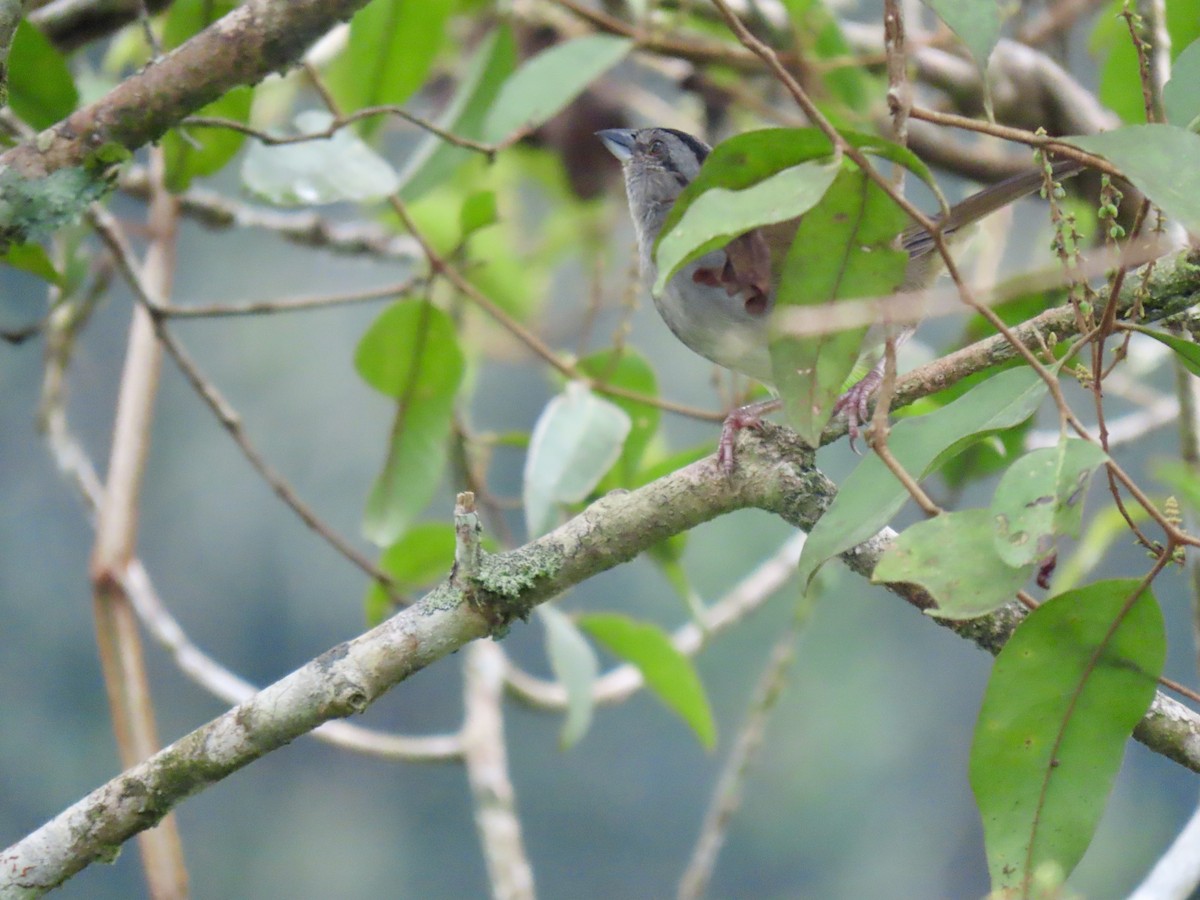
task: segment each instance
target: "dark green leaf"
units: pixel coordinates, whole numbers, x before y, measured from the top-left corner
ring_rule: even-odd
[[[894,239],[909,221],[903,211],[861,171],[849,168],[842,171],[821,201],[803,217],[785,261],[777,298],[776,316],[786,307],[824,304],[841,299],[890,295],[901,287],[907,266],[907,255],[893,246]],[[809,445],[816,446],[846,380],[856,364],[866,327],[813,336],[798,337],[778,332],[771,343],[772,369],[790,421]]]
[[[569,382],[564,392],[551,400],[536,423],[532,434],[524,472],[523,497],[527,527],[530,537],[541,535],[556,527],[560,505],[578,502],[585,498],[619,457],[623,443],[630,430],[630,417],[623,409],[593,393],[581,382]]]
[[[8,56],[8,102],[12,110],[23,120],[36,129],[44,129],[69,116],[78,103],[78,93],[64,57],[37,28],[23,20],[17,25]]]
[[[247,136],[238,131],[224,128],[186,128],[186,137],[180,135],[178,128],[170,130],[162,140],[166,164],[167,187],[174,192],[184,192],[190,185],[192,178],[214,174],[235,156]],[[253,89],[241,86],[232,90],[216,101],[200,111],[198,115],[228,119],[244,123],[248,121],[253,99]]]
[[[998,656],[981,709],[971,754],[970,779],[981,812],[993,889],[1016,888],[1026,897],[1038,867],[1051,863],[1068,875],[1088,846],[1121,763],[1126,740],[1150,704],[1165,657],[1164,623],[1158,605],[1149,590],[1130,601],[1140,583],[1130,579],[1103,582],[1053,597],[1029,615]]]
[[[487,36],[480,44],[451,101],[436,123],[445,131],[469,139],[482,140],[484,121],[503,83],[516,65],[516,47],[510,29],[501,26]],[[448,179],[466,160],[478,154],[470,150],[450,144],[435,134],[426,134],[405,161],[399,177],[403,199],[412,201]]]
[[[1063,138],[1065,142],[1102,156],[1117,166],[1130,181],[1169,216],[1192,233],[1200,233],[1200,135],[1172,125],[1148,124],[1124,126],[1107,132],[1081,137]]]
[[[446,462],[445,444],[450,428],[456,394],[463,375],[464,360],[451,319],[444,313],[425,302],[405,299],[384,311],[366,333],[358,346],[355,358],[356,369],[368,384],[398,401],[387,458],[369,497],[363,530],[369,539],[380,545],[391,544],[402,535],[435,492]]]
[[[1064,534],[1078,536],[1082,521],[1084,495],[1092,474],[1108,458],[1102,449],[1088,441],[1075,439],[1062,441],[1058,446],[1034,450],[1017,459],[1004,475],[996,489],[990,510],[993,518],[996,553],[1010,566],[1022,566],[1043,560],[1054,550],[1057,537]]]
[[[1022,422],[1035,411],[1046,391],[1046,385],[1034,371],[1023,367],[1000,372],[950,404],[925,416],[904,419],[893,426],[888,447],[907,472],[920,479],[968,442]],[[798,566],[802,583],[807,586],[819,567],[830,558],[865,541],[887,524],[908,498],[907,492],[875,454],[867,455],[845,481],[830,506],[817,523],[804,546]]]
[[[969,619],[984,615],[1006,604],[1027,581],[1036,566],[1030,565],[1014,568],[999,558],[994,547],[992,516],[987,509],[971,509],[939,515],[913,525],[901,533],[879,561],[871,576],[874,583],[905,582],[923,586],[939,605],[929,614],[950,619]]]
[[[326,81],[342,109],[349,112],[372,106],[401,105],[422,85],[445,38],[446,22],[452,9],[452,3],[415,0],[374,0],[357,12],[351,22],[347,46],[327,70]],[[382,124],[383,117],[363,120],[360,125],[361,133],[370,134]]]
[[[255,140],[249,145],[242,165],[241,176],[247,190],[267,201],[282,206],[301,206],[325,204],[344,201],[367,202],[378,200],[394,192],[400,183],[393,168],[349,129],[341,129],[330,138],[283,145],[267,146]],[[327,112],[307,111],[295,117],[299,133],[319,133],[330,125],[332,118]]]
[[[569,748],[580,740],[590,727],[594,705],[594,685],[598,671],[598,662],[594,651],[572,619],[553,606],[544,604],[537,608],[546,630],[546,649],[555,677],[564,686],[567,696],[567,712],[560,738],[560,747]]]
[[[552,117],[581,93],[596,79],[622,59],[634,45],[631,40],[604,35],[592,35],[574,39],[549,48],[526,62],[504,83],[487,117],[483,132],[485,140],[495,143],[503,140],[519,130],[537,127]]]
[[[712,748],[716,740],[716,730],[710,706],[702,684],[690,660],[673,646],[668,635],[656,626],[613,614],[597,614],[584,617],[579,624],[613,654],[634,664],[642,672],[647,686],[691,727],[705,747]]]

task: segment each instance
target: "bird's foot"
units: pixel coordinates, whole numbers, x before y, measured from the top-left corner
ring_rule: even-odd
[[[857,454],[862,454],[855,444],[860,434],[859,426],[869,422],[869,404],[871,397],[882,381],[882,373],[878,365],[851,387],[835,402],[834,415],[844,411],[846,415],[851,449]]]
[[[718,446],[718,464],[726,476],[732,475],[736,462],[735,448],[738,432],[747,428],[761,428],[763,416],[780,408],[781,402],[777,399],[770,399],[736,408],[728,414],[723,423]]]

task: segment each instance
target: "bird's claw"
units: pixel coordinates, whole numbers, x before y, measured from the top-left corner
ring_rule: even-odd
[[[869,405],[871,397],[882,381],[882,373],[873,369],[846,391],[835,403],[834,414],[845,412],[847,420],[850,448],[857,454],[862,455],[857,446],[856,441],[860,434],[859,426],[868,422],[870,414]]]

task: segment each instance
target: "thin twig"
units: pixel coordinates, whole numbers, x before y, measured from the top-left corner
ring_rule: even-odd
[[[239,415],[210,382],[203,375],[157,313],[154,298],[147,293],[136,270],[130,266],[128,246],[115,219],[101,207],[93,206],[88,215],[97,232],[113,252],[121,269],[139,302],[139,308],[145,308],[158,341],[172,357],[185,377],[233,439],[252,466],[285,504],[295,512],[305,524],[337,551],[387,590],[391,589],[392,579],[376,567],[369,559],[323,522],[251,443],[246,435]]]
[[[205,318],[247,316],[304,311],[361,303],[403,296],[409,293],[422,282],[420,278],[412,277],[395,284],[349,292],[317,296],[231,303],[198,304],[182,306],[170,305],[161,308],[157,311],[162,317],[170,319]]]
[[[121,763],[126,769],[152,756],[160,746],[136,615],[122,586],[122,574],[136,551],[136,530],[144,468],[149,449],[154,403],[161,370],[161,352],[148,306],[139,304],[134,308],[117,403],[109,463],[102,503],[97,513],[91,569],[97,642]],[[170,295],[175,265],[177,206],[163,185],[164,163],[161,149],[151,152],[152,191],[148,223],[151,240],[142,266],[127,252],[122,264],[139,282],[148,299],[160,302]],[[138,836],[150,896],[157,899],[187,896],[188,876],[175,818],[169,815],[155,828]]]

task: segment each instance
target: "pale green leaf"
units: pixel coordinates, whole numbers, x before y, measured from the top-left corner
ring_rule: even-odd
[[[551,605],[542,605],[537,609],[546,630],[546,650],[555,677],[564,686],[567,696],[567,711],[560,738],[560,747],[569,748],[579,741],[590,727],[594,706],[594,686],[598,671],[598,663],[594,650],[571,618]]]
[[[268,146],[256,141],[249,145],[242,165],[241,176],[246,189],[263,199],[280,206],[301,206],[327,204],[344,201],[367,202],[379,200],[393,193],[400,183],[393,168],[349,129],[341,129],[329,138],[292,144]],[[327,128],[333,117],[321,111],[305,111],[295,118],[299,133],[318,133]]]
[[[1195,132],[1200,126],[1200,39],[1190,44],[1173,62],[1170,79],[1163,88],[1163,100],[1168,123]]]
[[[581,382],[569,382],[563,392],[550,401],[536,423],[532,433],[524,471],[523,498],[528,533],[532,537],[546,533],[557,524],[560,505],[582,501],[620,456],[623,443],[632,427],[629,415],[617,405],[595,395]]]
[[[597,78],[620,61],[633,46],[632,40],[604,35],[588,35],[559,44],[544,51],[526,62],[504,83],[489,112],[483,132],[486,142],[498,142],[520,130],[537,127],[552,117],[580,94]]]

